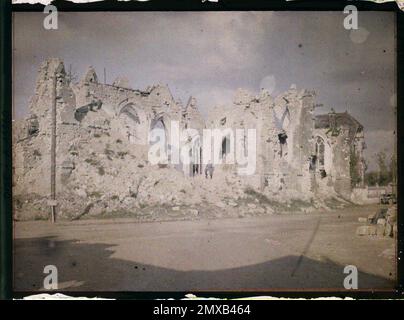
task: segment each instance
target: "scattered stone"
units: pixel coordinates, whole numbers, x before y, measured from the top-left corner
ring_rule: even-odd
[[[369,235],[375,235],[377,234],[377,230],[376,226],[372,225],[367,225],[369,226],[361,226],[357,228],[356,234],[360,236]]]
[[[397,223],[394,223],[393,228],[393,235],[395,239],[397,236]]]
[[[386,219],[382,218],[380,218],[377,220],[377,224],[379,225],[383,225],[382,226],[386,225]]]
[[[386,215],[389,216],[396,216],[397,212],[397,206],[395,205],[390,207],[387,210]]]
[[[206,121],[199,111],[195,98],[190,97],[186,107],[174,100],[167,85],[156,85],[143,90],[132,90],[128,80],[121,77],[116,79],[111,86],[99,82],[94,68],[90,68],[79,82],[74,84],[70,80],[63,63],[60,59],[48,59],[41,66],[37,79],[36,90],[29,106],[30,114],[27,119],[17,119],[13,124],[15,172],[16,184],[12,192],[22,198],[31,193],[38,194],[39,200],[48,198],[50,178],[50,138],[52,131],[51,105],[53,93],[53,78],[56,77],[57,113],[57,175],[57,198],[60,202],[59,217],[78,214],[85,208],[88,197],[95,201],[102,200],[107,206],[96,206],[93,211],[118,212],[130,212],[139,205],[143,209],[159,206],[171,213],[183,209],[182,213],[189,213],[184,209],[206,203],[222,208],[239,206],[237,199],[253,199],[246,206],[252,212],[273,214],[273,208],[263,208],[265,196],[271,201],[282,202],[282,206],[290,208],[301,207],[290,200],[301,198],[303,187],[309,183],[309,179],[293,179],[302,173],[302,165],[305,172],[310,171],[307,161],[316,145],[323,146],[331,141],[327,138],[314,138],[321,134],[325,137],[332,126],[331,136],[337,137],[342,143],[336,143],[327,151],[331,157],[335,154],[341,154],[349,162],[349,151],[353,140],[362,141],[363,136],[350,136],[354,130],[342,130],[342,123],[356,123],[349,114],[338,114],[338,122],[334,112],[313,117],[312,111],[315,105],[315,91],[293,89],[274,97],[264,90],[257,96],[243,90],[237,92],[232,105],[212,107]],[[147,138],[151,125],[162,128],[170,125],[160,119],[179,121],[180,126],[195,129],[199,134],[205,127],[218,128],[222,126],[246,128],[257,126],[257,137],[264,137],[265,148],[260,148],[257,156],[273,165],[275,176],[266,177],[263,169],[258,170],[256,176],[261,182],[242,178],[231,170],[214,170],[213,179],[205,179],[204,174],[190,177],[193,168],[184,164],[180,170],[163,162],[153,165],[148,160],[149,142]],[[318,196],[319,207],[329,210],[323,199],[335,196],[335,185],[318,184],[323,194]],[[349,178],[346,163],[341,162],[333,167],[334,174]],[[284,119],[288,124],[288,133],[284,132],[267,119]],[[286,151],[295,149],[295,136],[301,136],[302,148],[298,155]],[[18,214],[29,215],[33,208],[21,203],[17,208]],[[276,150],[275,159],[269,159],[265,149]],[[187,143],[194,148],[201,148],[193,144],[191,135]],[[352,191],[348,186],[344,192],[348,194]],[[41,205],[38,211],[47,212],[48,208],[42,209]],[[247,185],[251,187],[250,193],[246,194]],[[266,185],[263,191],[260,187],[263,181]],[[362,149],[357,149],[362,158]]]
[[[368,219],[363,217],[359,217],[358,220],[358,222],[362,223],[366,223],[368,220]]]
[[[191,209],[190,208],[189,213],[194,216],[198,216],[199,215],[199,211],[196,209]]]
[[[368,230],[367,226],[359,226],[356,231],[356,235],[361,236],[367,235],[368,234]]]
[[[387,222],[391,224],[394,224],[397,220],[397,206],[393,206],[388,209],[386,214]]]
[[[388,224],[385,225],[384,234],[385,236],[392,237],[393,235],[393,227],[392,225],[388,223]]]
[[[368,230],[368,235],[369,235],[373,236],[377,234],[377,229],[375,225],[370,225],[372,226],[367,226]]]
[[[222,202],[217,202],[215,205],[220,208],[225,208],[226,206],[227,205]]]
[[[215,215],[216,218],[222,218],[223,216],[224,215],[220,212],[216,212]]]
[[[376,227],[376,233],[378,237],[383,237],[385,233],[385,226],[383,224],[379,224],[379,222]]]
[[[370,214],[369,216],[368,214],[367,222],[369,223],[373,223],[375,216],[375,214]]]
[[[271,239],[265,239],[265,243],[266,242],[271,245],[280,245],[281,243],[279,241]]]
[[[78,189],[77,191],[76,189],[76,194],[80,197],[87,197],[87,194],[85,190],[83,189]]]

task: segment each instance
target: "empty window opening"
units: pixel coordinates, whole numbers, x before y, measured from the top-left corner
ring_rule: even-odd
[[[316,167],[317,160],[317,156],[316,155],[312,155],[309,160],[310,161],[309,164],[309,170],[311,171],[315,171]]]
[[[221,157],[223,158],[227,157],[225,156],[230,153],[230,138],[229,136],[225,136],[222,141],[221,152]]]
[[[248,147],[247,138],[247,137],[244,133],[243,140],[243,144],[244,156],[248,156],[247,147]]]
[[[269,187],[270,183],[270,179],[267,175],[265,178],[264,176],[264,187]]]
[[[31,136],[37,135],[39,131],[39,123],[35,115],[34,117],[30,118],[28,122],[28,135]]]
[[[157,143],[162,144],[163,148],[163,150],[158,150],[163,152],[165,157],[166,155],[167,157],[168,146],[167,131],[164,123],[162,119],[162,118],[158,119],[154,119],[151,123],[150,127],[153,138],[149,140],[149,144],[152,144]],[[157,132],[153,134],[153,130],[155,130],[155,129],[159,130],[161,133],[161,129],[164,134],[162,136]],[[160,156],[164,156],[161,154],[160,152]]]
[[[280,152],[279,152],[281,157],[282,157],[287,154],[287,139],[288,137],[285,131],[283,129],[278,135],[278,137],[280,145]]]
[[[315,149],[319,168],[320,167],[324,166],[325,158],[325,146],[324,141],[321,137],[317,137]]]
[[[129,105],[121,109],[120,115],[121,114],[126,116],[130,119],[137,124],[140,124],[140,120],[138,115],[136,111],[133,106]]]
[[[282,132],[278,134],[278,138],[281,145],[283,145],[287,143],[287,139],[288,137],[285,132]]]

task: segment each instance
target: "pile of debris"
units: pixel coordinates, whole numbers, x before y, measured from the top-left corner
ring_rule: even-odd
[[[366,223],[366,225],[359,226],[357,229],[356,234],[360,236],[365,236],[392,237],[396,237],[397,233],[397,206],[395,205],[388,208],[381,208],[374,214],[369,215],[367,218],[360,217],[358,220],[359,222]]]

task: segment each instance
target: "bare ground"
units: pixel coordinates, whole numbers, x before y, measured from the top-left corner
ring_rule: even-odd
[[[14,286],[16,291],[31,291],[42,290],[44,276],[43,270],[45,265],[55,265],[58,269],[60,291],[172,291],[227,290],[328,289],[343,290],[344,269],[345,265],[355,265],[359,271],[359,289],[390,289],[394,287],[396,274],[395,255],[395,238],[359,237],[354,233],[359,225],[358,217],[366,217],[377,210],[377,205],[359,206],[313,214],[273,215],[226,219],[205,219],[188,221],[140,222],[129,218],[59,222],[54,225],[43,221],[15,222],[14,261]]]

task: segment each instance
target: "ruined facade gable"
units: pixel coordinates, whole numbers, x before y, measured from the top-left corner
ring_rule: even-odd
[[[127,201],[173,201],[168,193],[183,195],[184,184],[190,189],[191,177],[202,176],[205,164],[203,154],[203,132],[204,128],[221,130],[225,136],[213,146],[224,164],[215,166],[215,175],[222,193],[237,192],[249,185],[268,196],[283,199],[299,198],[307,200],[322,193],[328,195],[338,194],[348,198],[353,187],[362,185],[365,166],[363,158],[364,139],[363,128],[358,121],[348,114],[313,115],[315,104],[315,92],[293,88],[274,98],[263,89],[257,96],[243,89],[237,90],[232,104],[212,108],[206,120],[202,117],[195,98],[190,97],[185,106],[174,99],[167,85],[153,85],[144,90],[131,89],[126,81],[115,81],[112,85],[99,82],[94,68],[90,67],[78,83],[72,83],[60,59],[49,59],[42,64],[39,70],[35,94],[30,103],[30,115],[23,121],[16,121],[14,128],[15,143],[14,148],[16,185],[15,194],[37,194],[45,198],[49,196],[50,139],[52,126],[51,115],[52,104],[56,102],[56,151],[57,193],[68,199],[79,197],[83,201],[92,195],[101,193],[114,198],[126,195]],[[251,174],[239,175],[239,163],[228,164],[235,151],[233,137],[242,147],[241,153],[246,157],[252,142],[248,140],[247,129],[254,129],[256,133],[254,147],[256,151],[255,168]],[[148,174],[174,176],[178,183],[158,195],[133,196],[133,189],[142,190],[140,185],[146,183]],[[167,162],[152,166],[149,161],[150,131],[154,128],[162,129],[167,156]],[[174,121],[185,134],[180,143],[189,149],[191,163],[169,164],[173,151],[171,125]],[[207,192],[212,198],[215,193],[201,187],[198,194],[193,196],[200,200]],[[243,129],[245,133],[239,137],[232,134],[237,129]],[[231,179],[238,189],[232,189]]]

